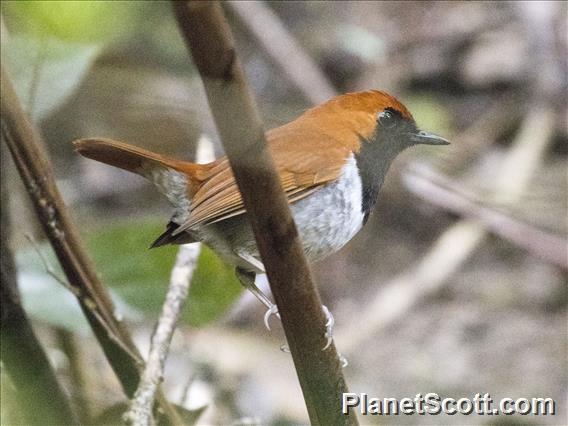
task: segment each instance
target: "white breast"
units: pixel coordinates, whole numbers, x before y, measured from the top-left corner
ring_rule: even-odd
[[[353,238],[363,225],[364,217],[362,210],[362,184],[355,158],[350,155],[339,178],[334,182],[329,184],[303,199],[291,205],[291,208],[306,255],[309,261],[317,261],[337,251]],[[251,228],[243,215],[202,227],[196,234],[198,238],[209,246],[222,258],[227,262],[259,273],[263,272],[262,268],[257,268],[238,254],[243,253],[256,259],[260,262],[260,258]]]
[[[363,225],[364,217],[362,210],[362,184],[355,158],[352,154],[348,159],[339,179],[335,182],[330,184],[304,199],[299,201],[291,206],[293,215],[307,256],[310,261],[318,260],[338,250],[353,238]]]

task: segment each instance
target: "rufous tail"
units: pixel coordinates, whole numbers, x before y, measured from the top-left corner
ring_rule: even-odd
[[[188,195],[192,196],[205,178],[210,167],[208,164],[198,164],[172,159],[162,155],[115,140],[100,138],[77,140],[73,142],[77,152],[83,156],[124,170],[138,174],[152,181],[163,194],[168,195],[170,185],[168,180],[175,179],[177,174],[166,173],[172,171],[180,172],[187,178]]]

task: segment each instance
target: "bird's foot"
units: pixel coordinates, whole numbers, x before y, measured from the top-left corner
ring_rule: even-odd
[[[325,324],[326,330],[324,335],[326,339],[326,343],[322,350],[325,350],[329,348],[333,340],[333,329],[335,322],[334,318],[327,306],[322,305],[322,309],[326,317],[326,322]],[[266,327],[269,331],[271,330],[269,322],[271,316],[276,315],[279,319],[280,317],[277,306],[273,303],[266,312],[264,316],[264,323]],[[285,347],[285,345],[282,346]]]
[[[255,297],[268,308],[264,316],[264,325],[269,331],[271,330],[269,321],[272,315],[277,316],[280,320],[280,315],[276,304],[271,302],[269,298],[255,285],[255,273],[240,268],[236,268],[236,276],[245,288],[252,292]],[[333,340],[333,328],[335,323],[333,315],[325,305],[321,305],[326,318],[325,329],[326,329],[325,333],[326,343],[322,350],[325,350],[329,348]]]
[[[269,322],[270,317],[273,315],[278,316],[276,317],[280,319],[280,315],[278,311],[278,308],[276,304],[271,304],[271,305],[266,312],[264,316],[264,322],[265,326],[269,331],[271,330]]]
[[[327,306],[322,305],[322,309],[326,317],[326,321],[325,325],[326,329],[325,336],[327,340],[325,345],[322,349],[322,351],[328,349],[333,341],[333,329],[335,322],[334,318]],[[267,311],[264,318],[265,325],[269,331],[270,330],[269,323],[269,319],[272,315],[276,315],[280,318],[277,307],[274,303]],[[338,356],[340,363],[343,368],[348,366],[348,361],[346,357],[339,353],[338,352]],[[290,348],[285,344],[280,345],[280,350],[285,353],[290,353]]]
[[[338,353],[338,357],[342,368],[348,367],[349,363],[347,359],[347,358],[340,353]],[[286,344],[282,344],[280,347],[280,350],[285,353],[290,353],[290,349],[289,348]]]
[[[329,348],[333,340],[333,329],[335,322],[333,315],[331,313],[327,307],[328,306],[322,305],[322,309],[326,317],[326,321],[325,325],[326,329],[325,336],[327,340],[326,344],[323,348],[322,350],[327,350],[325,349]]]
[[[326,329],[325,336],[327,340],[326,344],[322,350],[322,351],[328,349],[333,341],[333,328],[335,324],[334,318],[327,306],[323,305],[322,304],[322,308],[326,317],[326,325],[325,323]],[[340,363],[343,368],[349,365],[347,358],[340,353],[338,353],[338,356]]]

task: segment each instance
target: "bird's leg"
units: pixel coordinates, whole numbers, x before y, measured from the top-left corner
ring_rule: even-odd
[[[241,283],[259,299],[268,309],[264,317],[264,323],[267,329],[270,330],[269,320],[272,315],[276,315],[280,319],[277,305],[270,301],[255,284],[255,274],[241,268],[237,267],[236,271],[237,275],[241,274],[245,274],[244,281],[241,279]],[[256,269],[265,274],[265,268],[261,261],[256,258],[249,253],[244,251],[238,251],[236,254],[242,259]],[[248,278],[245,276],[248,275]]]
[[[238,267],[234,270],[238,279],[244,287],[252,293],[261,303],[265,305],[268,309],[264,317],[264,322],[267,329],[270,330],[269,319],[273,314],[280,318],[276,304],[272,303],[268,297],[256,286],[255,281],[256,274],[254,272],[250,272]]]
[[[256,286],[255,281],[256,273],[237,267],[235,271],[237,277],[243,286],[248,290],[262,303],[268,308],[264,318],[264,323],[267,329],[270,330],[269,320],[272,315],[276,315],[280,319],[277,305],[271,302],[269,298]],[[333,329],[335,322],[334,317],[326,306],[322,304],[322,309],[326,317],[326,321],[325,325],[326,329],[325,336],[327,340],[325,345],[321,350],[326,350],[331,344],[333,340]],[[264,271],[263,265],[256,259],[244,253],[239,253],[240,257],[254,265],[259,270]]]

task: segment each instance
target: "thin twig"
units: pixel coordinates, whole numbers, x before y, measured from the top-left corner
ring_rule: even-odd
[[[326,318],[298,237],[298,233],[266,143],[263,128],[253,97],[246,82],[242,66],[236,54],[231,32],[218,2],[181,2],[174,1],[173,5],[180,28],[203,80],[212,113],[242,197],[280,314],[312,424],[358,424],[355,412],[343,416],[341,408],[342,392],[348,392],[337,353],[333,344],[325,351],[320,350],[326,344],[324,334]]]
[[[169,347],[179,316],[187,295],[192,276],[196,266],[200,250],[200,245],[196,243],[182,246],[178,252],[176,263],[172,271],[170,283],[157,327],[152,337],[151,346],[147,362],[141,378],[140,384],[132,400],[129,410],[125,413],[124,418],[127,423],[139,426],[149,426],[155,424],[152,413],[156,391],[163,378],[163,370]]]
[[[192,386],[195,382],[196,377],[194,372],[194,374],[190,375],[185,382],[185,383],[181,390],[180,394],[180,398],[178,404],[182,406],[185,406],[187,400]]]
[[[79,289],[68,284],[62,277],[57,274],[42,252],[40,247],[31,234],[25,232],[24,236],[28,241],[36,253],[46,273],[67,290],[71,292],[75,297],[81,297],[81,293]]]
[[[1,75],[1,106],[2,112],[1,123],[2,139],[7,145],[30,197],[41,225],[52,246],[70,285],[78,289],[84,296],[77,299],[109,362],[127,395],[133,395],[140,377],[139,366],[142,360],[125,326],[116,318],[113,304],[108,292],[99,279],[95,269],[80,240],[77,230],[69,214],[56,185],[51,165],[42,148],[43,142],[27,118],[22,108],[7,74],[2,66]],[[160,393],[159,399],[161,411],[165,416],[166,421],[171,424],[182,424],[179,415]]]
[[[85,306],[91,308],[91,314],[96,318],[107,333],[109,339],[119,346],[134,359],[140,365],[142,365],[142,361],[138,359],[139,355],[128,347],[123,342],[113,329],[111,329],[98,311],[97,311],[95,302],[87,296],[84,293],[81,288],[72,286],[62,277],[57,274],[52,266],[45,257],[36,241],[31,235],[26,233],[25,236],[38,256],[44,268],[45,272],[63,287],[74,295],[77,299],[82,301]]]
[[[406,185],[410,191],[431,203],[470,219],[475,219],[481,222],[493,233],[524,249],[546,261],[568,270],[568,248],[565,239],[557,235],[516,219],[506,212],[501,211],[481,201],[469,197],[457,188],[455,183],[450,179],[428,167],[420,167],[418,165],[407,171],[404,177]]]
[[[152,338],[148,359],[139,384],[129,409],[124,415],[125,421],[134,425],[154,425],[153,408],[157,388],[163,377],[165,362],[169,349],[170,342],[187,296],[192,277],[196,267],[200,251],[200,243],[195,243],[181,246],[171,273],[169,287],[159,320]],[[203,135],[199,140],[197,145],[196,162],[212,162],[214,155],[212,143]]]

